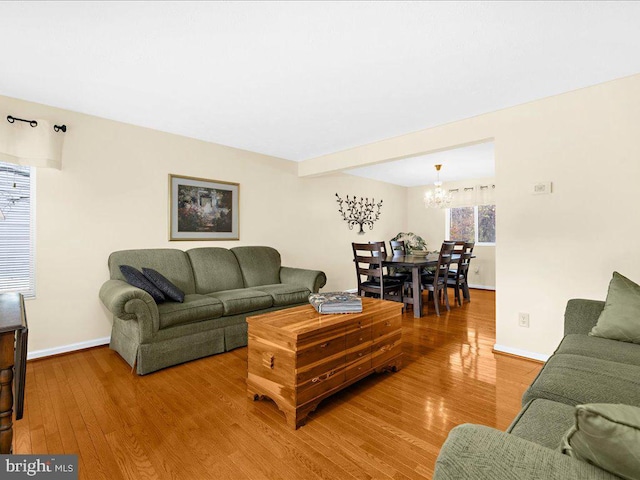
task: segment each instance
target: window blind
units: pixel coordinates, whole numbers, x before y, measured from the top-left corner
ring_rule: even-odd
[[[34,179],[30,167],[0,162],[0,209],[2,213],[0,217],[0,292],[19,292],[27,296],[35,296],[34,245],[34,216],[33,187]]]

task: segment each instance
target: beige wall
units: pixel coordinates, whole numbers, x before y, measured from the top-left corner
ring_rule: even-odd
[[[640,221],[632,208],[638,201],[637,180],[640,176],[640,75],[634,76],[376,143],[298,165],[270,157],[12,99],[0,97],[0,114],[46,118],[69,125],[63,155],[63,171],[43,169],[37,171],[37,298],[27,303],[30,326],[30,352],[108,337],[111,321],[96,295],[107,274],[107,254],[116,249],[166,247],[186,249],[197,246],[272,245],[280,250],[286,265],[325,269],[329,278],[328,290],[355,287],[349,242],[359,240],[389,239],[412,224],[407,214],[416,206],[409,189],[338,174],[313,176],[363,164],[451,148],[492,139],[495,143],[497,198],[496,286],[497,290],[497,348],[540,358],[551,353],[562,336],[562,313],[567,300],[574,297],[603,299],[613,269],[640,282],[640,258],[632,248],[640,232]],[[167,242],[167,175],[171,173],[237,182],[241,184],[240,242]],[[383,215],[373,231],[360,238],[338,217],[334,193],[380,197],[384,199]],[[529,194],[534,181],[553,181],[554,194],[538,196]],[[526,330],[517,325],[518,312],[529,312],[532,326]]]
[[[54,349],[107,337],[110,333],[110,317],[98,298],[99,288],[108,277],[107,259],[110,252],[121,249],[166,247],[182,249],[204,246],[270,245],[281,251],[284,265],[322,269],[328,274],[327,289],[344,289],[356,287],[349,243],[357,240],[390,239],[405,226],[406,189],[400,187],[341,174],[312,178],[298,178],[296,163],[271,157],[0,96],[1,119],[10,114],[24,118],[46,118],[68,125],[63,153],[63,170],[37,169],[36,240],[36,299],[26,302],[30,327],[29,350],[32,354],[49,353]],[[240,241],[210,242],[168,242],[168,177],[169,173],[222,180],[240,183]],[[372,231],[361,237],[349,230],[337,212],[335,192],[343,195],[373,196],[384,200],[381,218]]]
[[[408,188],[407,201],[407,230],[415,233],[426,239],[429,250],[437,250],[446,236],[445,222],[446,216],[446,209],[428,209],[424,207],[423,199],[425,191],[434,187],[430,185]],[[476,258],[472,259],[469,275],[469,284],[475,287],[495,289],[495,246],[476,246],[473,253]],[[478,179],[471,181],[448,182],[443,186],[447,189],[461,189],[478,185],[495,184],[494,179]]]
[[[640,75],[631,77],[580,90],[505,111],[496,138],[496,161],[498,210],[497,290],[497,344],[550,355],[562,337],[564,305],[570,297],[604,299],[612,272],[616,270],[636,281],[640,281],[640,256],[636,255],[634,243],[640,235],[640,217],[632,210],[640,199],[637,182],[640,177]],[[533,182],[553,181],[553,194],[539,196],[530,194]],[[531,314],[531,329],[523,331],[517,324],[518,311]]]
[[[640,256],[635,253],[635,243],[640,234],[640,220],[634,209],[640,199],[637,182],[640,177],[640,74],[602,84],[376,143],[305,162],[298,167],[301,175],[319,174],[329,171],[450,148],[489,139],[495,141],[497,216],[496,277],[497,299],[497,349],[542,358],[551,354],[562,336],[564,307],[568,299],[576,297],[604,299],[612,271],[616,270],[636,281],[640,281]],[[536,196],[530,193],[533,183],[541,181],[553,181],[553,194]],[[517,325],[518,312],[530,313],[530,329],[525,329]]]

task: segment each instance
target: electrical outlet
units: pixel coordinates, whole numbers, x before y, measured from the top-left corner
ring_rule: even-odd
[[[527,313],[520,312],[518,316],[518,323],[520,327],[529,328],[529,314]]]

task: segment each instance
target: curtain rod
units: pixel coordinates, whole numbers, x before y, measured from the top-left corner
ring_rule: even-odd
[[[495,189],[495,184],[490,184],[492,185],[478,185],[479,189],[481,190],[491,188]],[[475,187],[465,187],[464,186],[463,191],[468,191],[475,190]],[[459,192],[460,190],[459,188],[455,188],[453,189],[449,189],[449,192]]]
[[[10,123],[14,123],[16,121],[24,122],[27,123],[33,128],[37,127],[38,124],[36,120],[28,120],[15,117],[11,116],[13,115],[8,115],[6,120]],[[66,132],[67,129],[66,125],[62,124],[64,125],[54,125],[53,129],[54,129],[55,132],[60,132],[58,131]]]

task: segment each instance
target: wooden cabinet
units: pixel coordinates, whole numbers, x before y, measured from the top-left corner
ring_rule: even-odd
[[[15,381],[16,400],[15,404],[16,410],[16,420],[21,419],[23,414],[25,377],[26,371],[27,337],[28,332],[23,297],[17,293],[0,294],[0,454],[12,454],[14,396],[12,383]]]
[[[401,341],[401,319],[402,303],[363,298],[363,313],[354,314],[320,315],[309,305],[247,318],[248,326],[248,368],[247,389],[249,397],[255,400],[267,397],[273,400],[284,413],[289,425],[296,429],[303,424],[308,414],[315,409],[321,400],[372,373],[400,369],[402,364]]]

